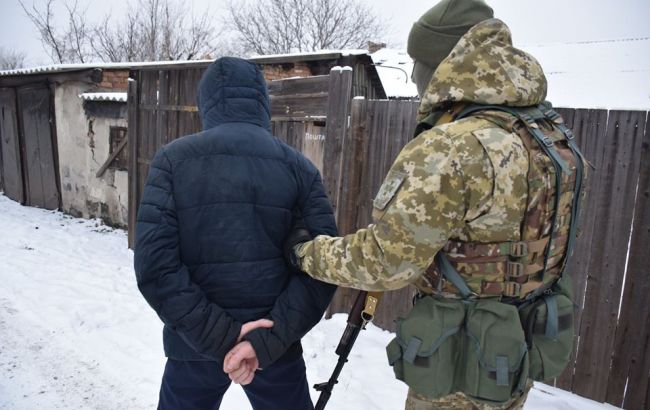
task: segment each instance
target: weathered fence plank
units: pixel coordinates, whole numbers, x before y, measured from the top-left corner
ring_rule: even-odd
[[[138,208],[140,195],[138,189],[138,146],[141,140],[138,136],[139,124],[138,113],[139,101],[138,99],[139,95],[138,90],[139,82],[137,73],[133,72],[130,75],[131,78],[128,84],[128,92],[127,96],[128,106],[128,126],[127,133],[129,154],[128,159],[129,163],[128,170],[129,174],[128,183],[128,188],[129,196],[128,201],[129,205],[128,226],[128,244],[131,249],[134,245],[136,218],[137,214],[135,210]]]
[[[579,238],[576,243],[573,255],[567,270],[572,279],[574,300],[576,304],[574,320],[574,352],[577,351],[584,300],[591,249],[596,223],[597,198],[600,194],[600,182],[605,172],[603,164],[605,150],[604,146],[608,114],[606,110],[592,110],[581,109],[577,110],[559,110],[567,121],[568,125],[572,127],[581,150],[587,159],[593,166],[589,171],[589,176],[585,187],[587,197],[582,210]],[[575,367],[575,353],[563,375],[557,379],[556,386],[571,391]]]
[[[25,202],[23,184],[22,163],[19,140],[18,115],[16,105],[16,98],[15,89],[11,88],[0,89],[0,113],[2,120],[0,123],[0,144],[2,147],[3,163],[2,161],[3,172],[4,192],[10,198],[21,203]]]
[[[330,74],[328,109],[328,115],[326,129],[325,148],[323,162],[324,164],[323,175],[324,184],[329,198],[334,208],[334,212],[338,220],[338,188],[341,182],[342,154],[347,136],[348,132],[350,107],[350,99],[352,83],[352,72],[349,70],[342,70],[333,70]]]
[[[573,383],[573,391],[579,394],[602,402],[606,398],[613,344],[622,285],[621,276],[624,271],[632,219],[633,206],[640,158],[640,152],[643,129],[639,132],[638,125],[645,121],[645,113],[610,111],[605,142],[605,154],[603,162],[603,172],[599,175],[600,185],[598,196],[591,199],[596,202],[594,237],[588,271],[586,295],[580,330],[580,341]]]
[[[269,82],[268,87],[269,94],[272,96],[286,96],[312,94],[327,94],[329,83],[329,75],[322,75],[313,77],[289,79]]]
[[[650,341],[650,255],[647,248],[650,243],[650,134],[646,118],[642,125],[641,117],[637,117],[639,133],[645,124],[645,133],[640,148],[641,163],[636,194],[636,203],[634,207],[634,222],[630,240],[630,252],[622,303],[614,345],[614,351],[606,398],[607,403],[633,410],[643,410],[650,407],[650,357],[649,353]]]

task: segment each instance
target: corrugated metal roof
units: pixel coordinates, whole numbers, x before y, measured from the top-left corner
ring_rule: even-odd
[[[85,101],[104,101],[123,102],[127,102],[127,92],[91,92],[87,93],[83,93],[78,96]]]
[[[35,74],[57,73],[73,71],[78,71],[95,68],[106,69],[122,69],[143,68],[157,66],[162,67],[180,65],[205,65],[210,63],[215,60],[185,60],[183,61],[163,61],[141,62],[129,62],[107,63],[102,62],[92,63],[66,64],[61,64],[41,66],[0,71],[0,76],[30,75]],[[313,52],[296,53],[272,55],[262,55],[250,57],[249,60],[260,64],[269,63],[279,63],[285,61],[292,61],[297,59],[306,61],[323,59],[338,58],[351,55],[363,55],[368,54],[367,50],[350,49],[352,50],[324,50]]]
[[[0,71],[0,76],[7,76],[24,75],[78,71],[97,68],[104,69],[123,69],[140,68],[150,66],[164,66],[204,64],[209,64],[214,60],[191,60],[189,61],[164,61],[142,62],[97,63],[62,64],[51,65]]]

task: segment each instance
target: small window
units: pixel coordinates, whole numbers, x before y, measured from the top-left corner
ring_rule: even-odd
[[[127,137],[127,127],[110,127],[110,147],[109,156],[119,149],[122,148],[118,155],[115,158],[110,165],[110,168],[119,170],[128,171],[128,149],[126,145]]]

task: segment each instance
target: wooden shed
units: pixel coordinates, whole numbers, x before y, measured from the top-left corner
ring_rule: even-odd
[[[118,218],[110,218],[110,208],[119,208],[119,200],[106,200],[106,192],[118,190],[119,178],[113,170],[102,179],[95,172],[110,155],[110,133],[121,127],[126,141],[126,89],[128,81],[128,69],[121,65],[70,64],[0,71],[0,187],[8,197],[25,205],[49,209],[61,209],[75,216],[104,218],[108,223],[120,225]],[[122,91],[123,99],[103,98],[87,94],[103,91],[99,96],[119,94],[113,91]],[[126,215],[127,192],[126,187],[126,172],[124,168],[124,211]]]
[[[129,173],[139,173],[127,164],[132,147],[127,147],[127,133],[126,94],[129,77],[159,93],[147,100],[143,89],[142,110],[160,111],[160,101],[172,92],[183,106],[195,106],[196,88],[202,72],[213,60],[132,63],[67,64],[5,71],[0,71],[0,188],[9,197],[25,205],[51,209],[59,209],[78,217],[97,217],[112,225],[127,226],[130,207],[128,185]],[[261,67],[269,84],[275,80],[327,76],[333,67],[350,67],[353,74],[349,97],[361,96],[370,99],[385,99],[386,95],[372,58],[365,50],[338,50],[295,54],[260,56],[249,59]],[[294,90],[271,90],[276,110],[274,117],[292,121],[292,130],[273,130],[281,134],[298,132],[301,138],[320,138],[327,111],[327,99],[316,89],[296,96]],[[198,116],[195,111],[188,118],[188,123],[179,122],[178,129],[165,130],[166,123],[153,123],[139,131],[139,135],[179,136],[200,130]],[[303,127],[305,113],[312,113],[307,126]],[[322,85],[323,80],[304,83]],[[167,82],[174,79],[184,80],[172,84]],[[160,119],[166,118],[167,114],[160,114]],[[320,119],[312,115],[320,112]]]
[[[343,67],[347,66],[353,68],[352,89],[352,96],[362,96],[368,99],[386,99],[387,95],[372,58],[366,50],[342,50],[338,51],[326,51],[290,54],[258,56],[249,59],[260,65],[264,71],[265,76],[268,81],[297,77],[306,77],[324,75],[328,75],[331,69],[338,66]]]
[[[96,82],[101,79],[101,72],[91,69],[69,70],[63,69],[46,73],[35,71],[28,74],[7,72],[0,76],[0,153],[0,185],[7,196],[23,204],[49,209],[55,209],[61,207],[61,194],[58,161],[56,122],[54,111],[54,92],[56,85],[66,81]]]

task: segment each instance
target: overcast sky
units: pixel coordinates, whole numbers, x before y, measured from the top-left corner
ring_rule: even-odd
[[[495,9],[495,16],[505,21],[511,28],[515,43],[520,46],[562,42],[609,40],[644,37],[650,37],[650,0],[486,0]],[[27,65],[51,64],[50,58],[41,47],[36,31],[22,10],[17,0],[0,0],[0,47],[24,51],[27,55]],[[368,2],[380,15],[386,18],[392,27],[392,32],[387,34],[385,39],[376,39],[398,47],[403,47],[412,23],[429,8],[435,4],[435,0],[373,0]],[[96,21],[108,12],[118,16],[124,15],[123,9],[129,4],[129,0],[82,0],[78,3],[88,6],[88,17]],[[193,9],[195,13],[202,13],[208,4],[216,13],[218,19],[223,12],[225,0],[184,0],[184,4]],[[62,4],[63,0],[57,0],[60,4],[56,11],[59,16],[63,16]],[[34,3],[42,4],[44,0],[24,0],[27,5]]]

